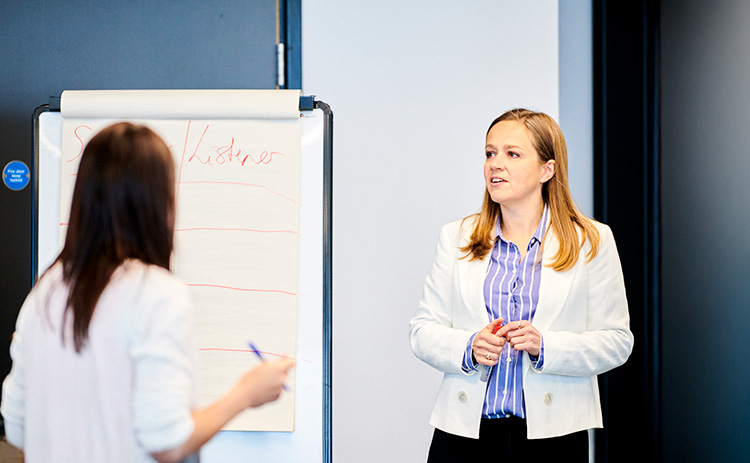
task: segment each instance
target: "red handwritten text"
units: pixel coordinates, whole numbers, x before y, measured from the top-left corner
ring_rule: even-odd
[[[84,125],[74,128],[74,135],[80,144],[80,148],[77,154],[72,158],[65,161],[67,162],[71,162],[75,161],[78,157],[80,157],[84,149],[85,145],[82,138],[79,134],[79,129],[86,129],[91,132],[92,131],[91,127]]]
[[[218,146],[213,146],[208,154],[204,155],[200,155],[196,152],[188,159],[188,163],[196,161],[206,165],[222,165],[228,163],[236,163],[244,167],[248,161],[255,165],[265,165],[269,164],[273,161],[275,156],[284,156],[284,154],[276,151],[262,151],[259,155],[255,156],[251,154],[244,154],[241,149],[235,147],[235,139],[231,137],[231,141],[228,145]]]

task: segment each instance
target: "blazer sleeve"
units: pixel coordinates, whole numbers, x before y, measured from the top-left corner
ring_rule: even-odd
[[[1,411],[4,421],[4,428],[7,441],[16,447],[23,449],[24,445],[25,425],[25,368],[25,345],[22,333],[30,313],[35,309],[36,291],[32,290],[20,310],[16,325],[16,330],[13,335],[10,347],[10,353],[12,361],[12,367],[10,372],[3,382]]]
[[[142,290],[135,305],[138,310],[137,317],[132,318],[129,350],[135,369],[135,379],[133,387],[133,425],[139,442],[148,452],[156,452],[176,447],[186,441],[194,430],[192,411],[195,400],[195,370],[196,364],[191,301],[186,287],[169,273],[155,268],[146,268]]]
[[[632,350],[634,339],[629,327],[629,315],[622,270],[613,235],[608,226],[597,224],[601,239],[598,256],[586,263],[586,249],[582,250],[579,260],[575,286],[586,286],[581,288],[574,288],[577,294],[570,297],[565,310],[579,312],[585,309],[585,318],[581,317],[582,326],[578,329],[559,329],[553,324],[551,328],[542,332],[545,348],[544,367],[536,372],[569,376],[591,376],[603,373],[623,364],[629,356]]]
[[[476,331],[456,327],[454,310],[462,310],[456,288],[456,264],[460,254],[459,249],[461,221],[456,221],[442,227],[436,249],[431,269],[425,280],[423,295],[419,303],[417,312],[410,322],[410,342],[413,353],[420,359],[440,371],[447,373],[470,374],[461,368],[467,344]]]

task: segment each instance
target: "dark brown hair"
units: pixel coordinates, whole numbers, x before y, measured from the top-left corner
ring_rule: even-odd
[[[552,266],[556,271],[562,271],[572,268],[578,259],[579,251],[587,239],[591,242],[591,250],[586,254],[589,261],[597,255],[599,244],[599,234],[593,223],[579,211],[569,191],[567,149],[563,134],[557,123],[548,114],[518,108],[506,112],[494,120],[489,127],[487,133],[499,122],[512,121],[523,123],[528,131],[533,145],[538,154],[540,164],[551,160],[555,161],[555,174],[542,186],[542,199],[550,210],[550,226],[554,231],[559,241],[560,245]],[[486,189],[481,211],[477,215],[469,242],[461,251],[466,253],[470,260],[483,258],[493,246],[493,233],[498,222],[502,223],[501,206],[493,201]]]
[[[82,155],[75,184],[65,244],[57,260],[63,267],[63,279],[70,289],[63,321],[63,342],[65,322],[69,311],[73,317],[73,340],[76,351],[81,352],[88,337],[88,329],[97,303],[115,270],[127,259],[137,259],[169,270],[173,241],[175,201],[174,196],[174,162],[169,149],[160,137],[147,127],[122,122],[105,128],[90,140]]]

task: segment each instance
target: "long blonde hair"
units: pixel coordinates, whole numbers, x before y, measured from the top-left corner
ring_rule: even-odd
[[[509,111],[495,119],[489,126],[488,133],[495,124],[504,121],[514,121],[523,123],[529,132],[534,147],[539,155],[540,163],[545,163],[550,160],[555,160],[555,173],[552,178],[543,184],[542,191],[543,202],[550,208],[550,225],[559,242],[559,248],[550,267],[557,271],[564,271],[573,267],[586,240],[590,241],[591,247],[587,255],[588,262],[598,254],[600,237],[594,223],[579,211],[571,196],[568,183],[567,160],[567,150],[563,134],[557,123],[547,114],[518,108]],[[460,249],[470,260],[481,259],[486,256],[494,244],[494,232],[498,223],[502,224],[502,215],[500,205],[492,200],[486,189],[480,213],[469,217],[476,217],[468,244]]]

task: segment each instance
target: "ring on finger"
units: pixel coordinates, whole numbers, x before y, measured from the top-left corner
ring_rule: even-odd
[[[520,329],[521,327],[521,321],[516,322],[518,323],[517,329]]]
[[[486,357],[487,360],[492,360],[492,358],[491,353],[488,353]]]

